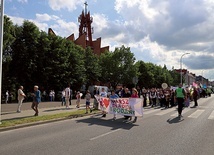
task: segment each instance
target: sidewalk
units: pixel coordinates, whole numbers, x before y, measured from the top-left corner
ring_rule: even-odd
[[[21,113],[16,113],[18,104],[17,103],[9,104],[2,104],[1,107],[1,120],[10,120],[20,118],[30,117],[34,116],[35,112],[31,109],[31,102],[26,102],[25,104],[24,102],[21,108]],[[66,107],[61,105],[61,103],[60,101],[56,102],[41,102],[39,105],[39,116],[47,115],[51,115],[61,113],[67,112],[80,110],[81,109],[85,109],[85,99],[82,99],[80,103],[80,108],[76,108],[76,100],[72,100],[72,104],[69,109],[66,109]],[[93,102],[93,99],[90,101]],[[91,105],[92,107],[92,102]]]

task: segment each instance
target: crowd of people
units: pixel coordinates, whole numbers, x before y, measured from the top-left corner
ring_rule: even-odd
[[[195,105],[190,108],[195,108],[199,105],[198,104],[197,100],[202,97],[209,97],[213,93],[213,89],[209,88],[198,87],[190,86],[182,87],[184,86],[180,83],[178,87],[169,87],[164,89],[162,88],[156,88],[146,89],[144,88],[140,89],[140,87],[130,89],[125,87],[115,91],[113,90],[109,96],[106,93],[103,88],[101,93],[96,89],[94,90],[94,94],[98,96],[98,94],[103,97],[108,97],[114,99],[117,98],[130,98],[128,97],[137,98],[143,98],[143,107],[161,107],[166,109],[171,107],[178,106],[178,117],[182,117],[182,111],[184,107],[188,107],[190,106],[190,102],[193,101]],[[131,117],[125,116],[123,117],[127,120],[130,119],[131,121]],[[103,111],[103,117],[106,117],[106,113],[107,112]],[[137,118],[136,116],[133,122],[136,122]],[[113,120],[117,119],[116,118],[114,114]]]
[[[94,95],[98,95],[104,97],[109,97],[110,99],[123,98],[143,98],[143,107],[159,107],[168,108],[173,107],[178,105],[178,113],[179,117],[182,117],[182,110],[184,106],[188,107],[191,101],[194,101],[194,108],[198,106],[197,100],[202,97],[209,97],[214,92],[212,88],[194,87],[188,87],[190,86],[183,87],[181,83],[178,87],[164,88],[166,89],[160,88],[156,88],[146,89],[144,88],[140,89],[140,87],[130,89],[126,87],[124,87],[118,90],[113,90],[109,93],[103,88],[100,90],[95,87],[92,95],[89,89],[84,96],[86,100],[86,112],[87,114],[89,109],[92,113],[92,108],[90,108],[91,99]],[[71,105],[71,101],[74,94],[76,101],[76,108],[79,108],[81,99],[84,95],[78,91],[73,94],[72,90],[69,84],[61,93],[61,97],[62,105],[69,109],[69,105]],[[30,94],[32,98],[33,103],[32,104],[32,108],[35,112],[35,116],[38,116],[38,104],[42,101],[42,96],[46,95],[46,92],[41,94],[40,90],[39,90],[38,86],[34,86],[34,93]],[[23,86],[20,86],[18,90],[18,105],[17,112],[20,113],[21,111],[21,106],[23,101],[26,97],[26,95],[23,91]],[[54,101],[55,97],[55,93],[52,89],[49,94],[50,101]],[[99,109],[95,98],[93,107],[96,109]],[[106,112],[102,109],[102,117],[106,117]],[[124,116],[125,120],[130,120],[133,118],[128,116]],[[133,123],[137,121],[137,117],[134,117]],[[8,90],[6,93],[6,97],[10,96],[9,95]],[[114,115],[113,120],[116,120],[116,115]]]

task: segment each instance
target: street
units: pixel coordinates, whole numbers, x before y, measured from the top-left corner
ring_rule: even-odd
[[[199,107],[195,108],[185,108],[183,111],[183,116],[180,120],[177,116],[176,106],[168,109],[152,108],[145,108],[143,117],[139,117],[136,123],[133,124],[124,122],[123,117],[117,116],[117,121],[112,121],[113,115],[107,114],[107,118],[101,118],[101,115],[96,115],[62,121],[40,125],[18,129],[2,132],[0,132],[0,151],[2,155],[30,155],[28,154],[37,155],[101,155],[135,155],[133,154],[151,155],[213,155],[214,147],[214,102],[213,104],[214,95],[211,97],[198,99]],[[194,105],[192,101],[190,105]]]

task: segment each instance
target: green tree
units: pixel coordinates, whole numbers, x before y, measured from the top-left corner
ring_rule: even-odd
[[[86,77],[86,81],[85,81],[87,85],[90,85],[94,83],[92,82],[99,81],[99,79],[101,75],[101,68],[99,64],[99,59],[97,54],[96,56],[90,48],[87,48],[85,51],[85,67],[86,73],[85,71]]]
[[[14,77],[14,81],[10,81],[17,84],[18,86],[19,84],[24,85],[28,90],[34,84],[35,84],[36,75],[31,73],[34,73],[37,69],[36,61],[38,56],[37,50],[37,46],[40,35],[39,29],[32,23],[28,21],[24,21],[23,25],[19,28],[16,29],[20,31],[19,32],[17,31],[16,35],[16,39],[12,45],[12,59],[10,69],[11,76],[12,80]]]
[[[136,76],[137,74],[137,70],[134,64],[135,60],[134,54],[132,52],[131,54],[130,48],[127,48],[123,46],[119,48],[117,48],[113,51],[115,52],[108,52],[101,55],[100,59],[100,63],[102,75],[102,81],[107,82],[111,82],[111,83],[113,86],[114,87],[119,84],[123,84],[125,85],[132,84],[132,78]]]
[[[12,51],[11,46],[15,40],[15,27],[9,17],[5,16],[4,17],[4,26],[3,43],[2,67],[2,80],[3,86],[2,90],[5,91],[9,89],[8,82],[11,80],[8,77],[10,69],[9,71],[9,69],[10,63],[12,59],[11,57],[12,55]],[[7,84],[7,85],[4,84],[8,83]]]

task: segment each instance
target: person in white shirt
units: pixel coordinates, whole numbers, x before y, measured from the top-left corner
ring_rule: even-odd
[[[55,92],[56,91],[52,90],[52,101],[56,100],[55,99]]]
[[[21,112],[21,108],[23,101],[26,96],[23,91],[23,86],[19,86],[21,87],[18,89],[18,105],[17,112],[20,113]]]
[[[62,97],[61,95],[62,101],[62,106],[66,105],[65,104],[65,88],[62,92]]]
[[[69,107],[69,103],[70,95],[70,86],[68,84],[68,86],[65,90],[65,95],[66,109],[70,108]]]
[[[9,91],[7,89],[5,96],[6,94],[5,98],[5,102],[7,105],[9,98]]]

